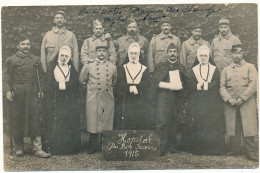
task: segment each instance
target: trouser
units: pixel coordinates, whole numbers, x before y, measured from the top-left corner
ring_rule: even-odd
[[[41,137],[39,136],[35,137],[31,137],[32,144],[33,146],[33,150],[34,152],[38,151],[42,151],[42,148]],[[23,142],[23,137],[14,137],[14,140],[16,149],[23,149],[24,141]]]
[[[229,149],[230,150],[236,153],[240,153],[252,158],[258,158],[258,143],[255,138],[256,137],[252,136],[245,137],[243,133],[242,121],[241,118],[240,110],[239,107],[236,111],[236,121],[235,132],[235,136],[231,136],[230,138],[230,142]]]
[[[92,148],[100,148],[101,146],[101,141],[100,137],[101,139],[101,134],[97,133],[90,133],[89,140],[89,147]]]

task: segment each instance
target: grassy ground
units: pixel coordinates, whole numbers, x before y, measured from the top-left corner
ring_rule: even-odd
[[[38,158],[34,156],[31,150],[30,140],[28,139],[25,140],[25,155],[22,157],[16,157],[12,160],[10,160],[9,155],[9,142],[8,137],[4,135],[4,167],[6,171],[31,171],[64,170],[132,170],[171,169],[187,169],[210,168],[256,168],[259,166],[259,162],[253,162],[248,160],[243,156],[198,156],[183,152],[175,154],[166,155],[160,158],[156,161],[106,161],[102,159],[102,153],[98,153],[91,155],[87,154],[86,149],[82,149],[80,153],[75,155],[59,156],[52,156],[48,159],[44,159]],[[82,138],[83,146],[87,140],[87,136],[83,133]]]

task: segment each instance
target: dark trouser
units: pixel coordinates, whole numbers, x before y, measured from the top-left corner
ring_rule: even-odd
[[[93,149],[97,150],[101,149],[101,141],[100,136],[102,136],[98,133],[88,133],[90,134],[89,139],[89,143],[88,147]]]
[[[178,145],[176,140],[176,136],[179,132],[180,128],[179,127],[179,120],[178,115],[180,111],[179,110],[184,107],[183,106],[184,104],[183,99],[176,97],[176,96],[173,91],[161,90],[158,94],[156,110],[156,130],[160,130],[161,131],[160,142],[161,154],[162,154],[168,151],[172,151],[178,148]]]
[[[236,153],[241,154],[239,153],[244,154],[248,157],[259,160],[258,159],[258,141],[254,138],[256,137],[252,136],[245,137],[243,133],[242,121],[241,118],[240,109],[238,108],[236,112],[236,121],[235,136],[231,136],[230,138],[230,142],[229,149],[230,150]]]

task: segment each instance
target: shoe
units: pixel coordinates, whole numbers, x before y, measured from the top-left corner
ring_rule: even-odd
[[[255,162],[259,162],[259,158],[250,156],[251,155],[247,155],[246,157],[247,159]]]
[[[23,155],[23,150],[21,149],[17,149],[15,152],[16,156],[18,156],[18,157]]]
[[[35,156],[42,158],[48,158],[52,155],[49,153],[47,153],[43,151],[36,151],[35,154]]]

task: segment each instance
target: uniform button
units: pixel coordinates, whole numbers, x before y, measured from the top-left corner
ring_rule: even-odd
[[[97,84],[100,85],[100,83]]]
[[[101,90],[101,88],[98,88],[98,90]]]
[[[107,80],[108,82],[108,79]]]
[[[108,77],[108,74],[107,75]]]
[[[106,85],[108,86],[108,82]]]
[[[97,73],[98,76],[100,73]]]
[[[100,80],[100,78],[97,79]]]
[[[108,91],[108,89],[105,90]]]
[[[99,70],[99,68],[96,69]]]

